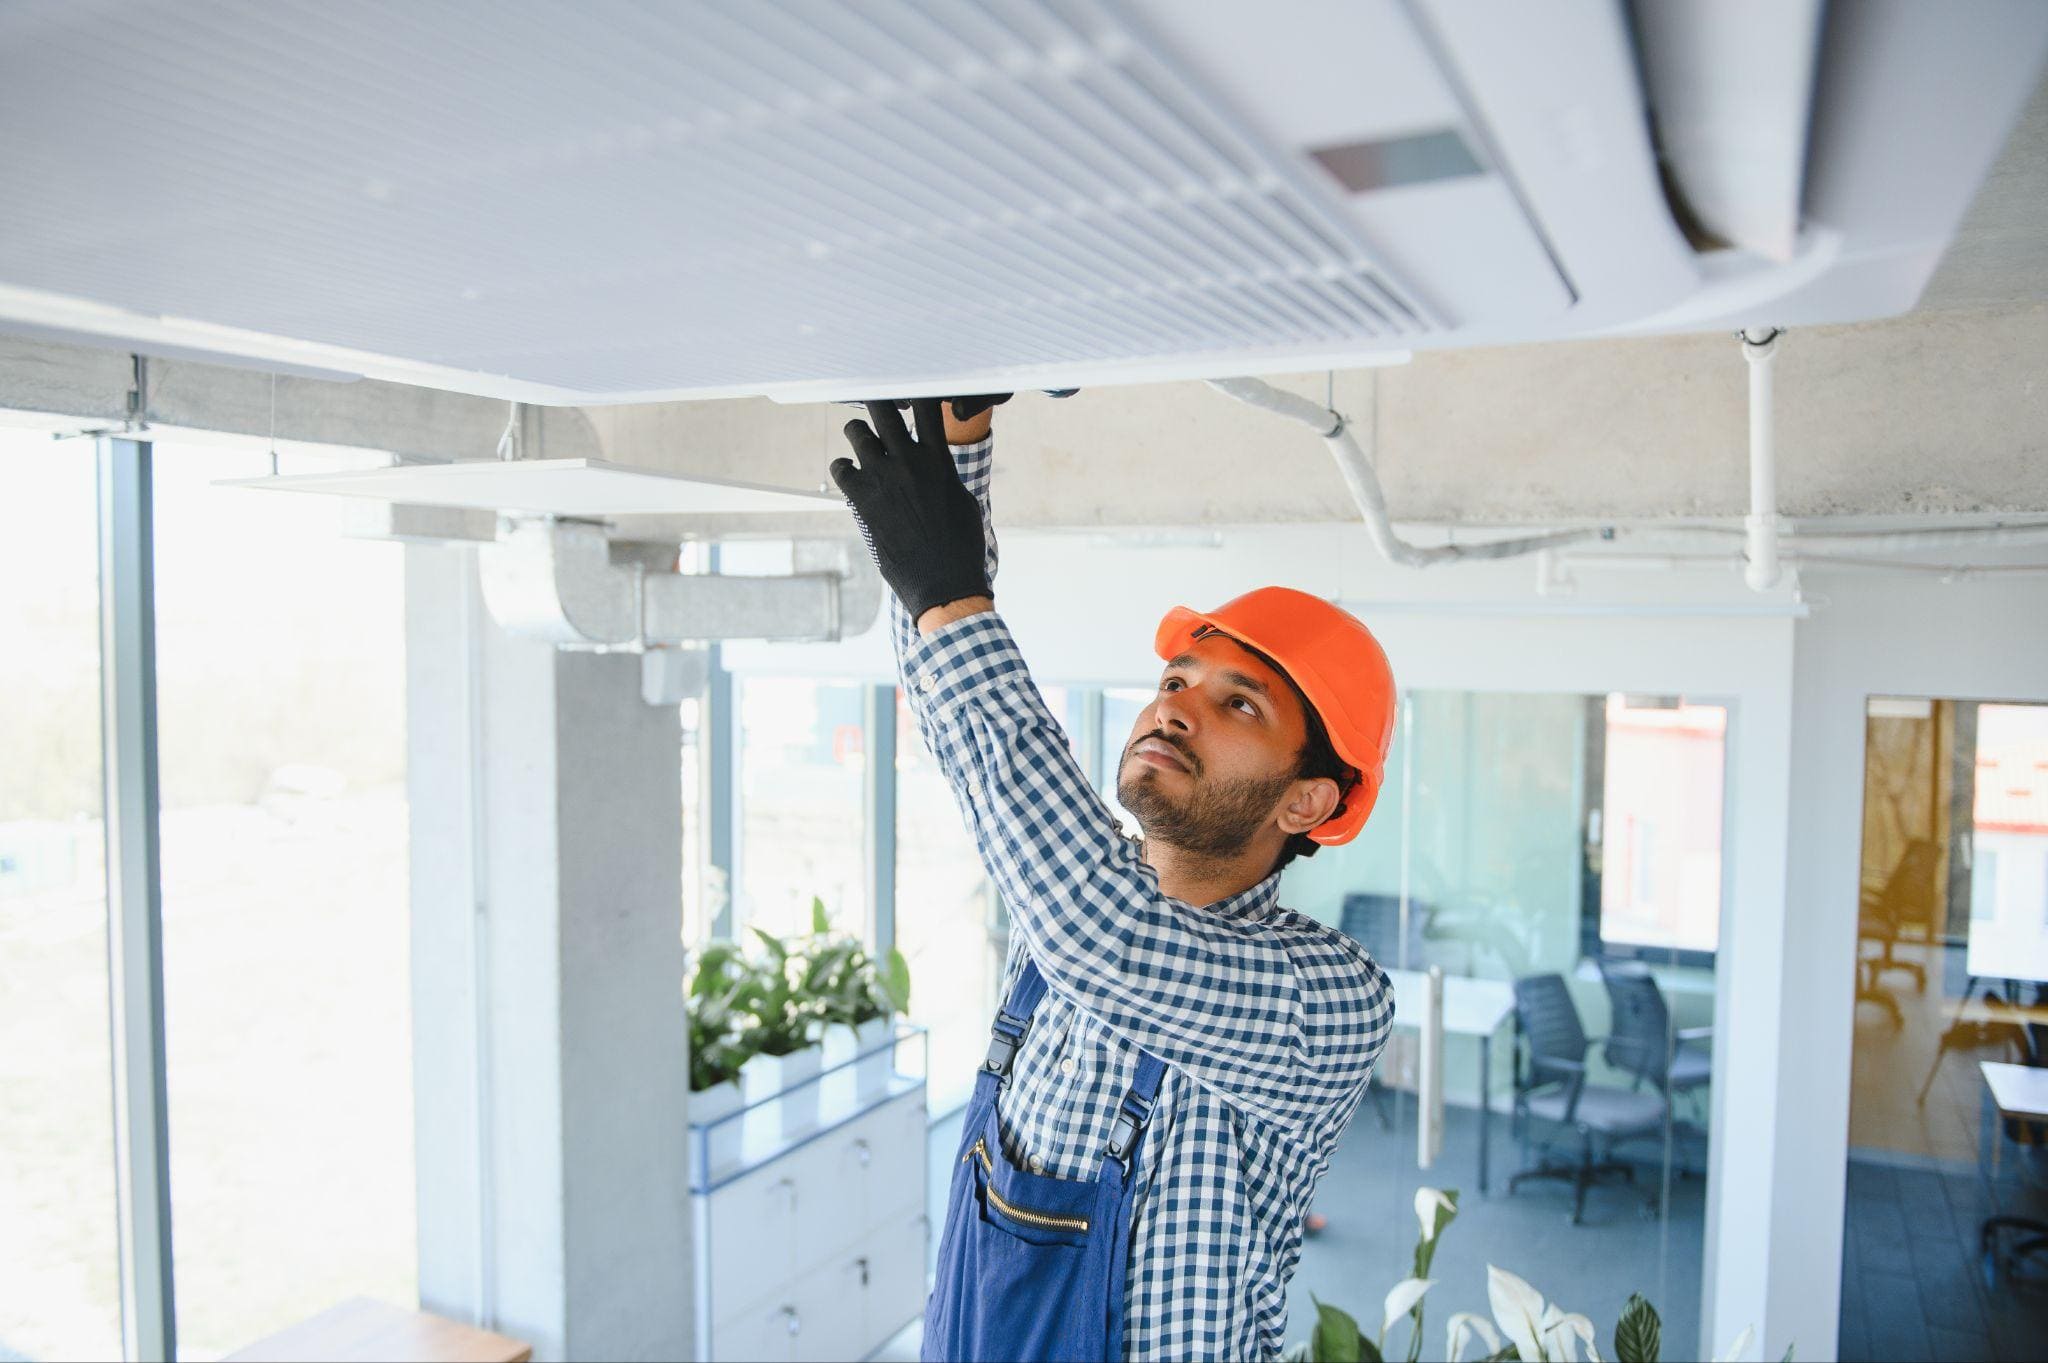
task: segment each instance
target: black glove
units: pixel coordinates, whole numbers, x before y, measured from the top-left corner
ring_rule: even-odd
[[[913,439],[895,405],[885,402],[868,403],[870,422],[850,421],[843,430],[861,463],[845,457],[832,461],[829,472],[853,510],[882,575],[915,621],[929,608],[969,597],[992,595],[986,569],[986,544],[980,503],[961,481],[945,436],[939,398],[913,400],[918,436]]]

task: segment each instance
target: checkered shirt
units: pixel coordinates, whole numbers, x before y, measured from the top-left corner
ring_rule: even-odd
[[[1006,998],[1029,952],[1048,984],[997,1106],[1003,1151],[1018,1167],[1075,1180],[1097,1177],[1117,1105],[1134,1080],[1140,1047],[1166,1062],[1165,1079],[1140,1147],[1126,1293],[1125,1359],[1274,1359],[1287,1329],[1287,1287],[1298,1264],[1304,1215],[1339,1137],[1354,1115],[1391,1025],[1395,1005],[1387,976],[1352,938],[1276,903],[1278,871],[1235,895],[1200,909],[1167,895],[1083,772],[999,613],[980,613],[921,636],[905,608],[890,596],[899,674],[921,736],[948,779],[988,871],[1009,907],[1014,931],[1001,985]],[[953,447],[956,468],[982,504],[991,583],[998,559],[989,509],[991,441]]]

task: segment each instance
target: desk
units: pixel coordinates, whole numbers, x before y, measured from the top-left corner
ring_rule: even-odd
[[[1948,1004],[1949,1022],[1939,1040],[1938,1049],[1916,1100],[1923,1107],[1943,1060],[1952,1049],[1974,1049],[1995,1040],[1997,1029],[2008,1028],[2015,1032],[2022,1049],[2031,1049],[2025,1027],[2048,1024],[2048,1007],[2040,1004],[2017,1004],[1991,993],[1976,993],[1974,985],[1970,994]]]
[[[2048,1121],[2048,1068],[1984,1061],[1978,1064],[2000,1120],[1989,1133],[1993,1154],[1994,1188],[1998,1154],[2004,1140],[2003,1119]],[[1980,1223],[1980,1247],[1987,1286],[1995,1289],[2000,1258],[1998,1251],[1998,1231],[2009,1228],[2028,1235],[2015,1246],[2009,1261],[2030,1253],[2048,1252],[2048,1224],[2030,1217],[1994,1215]]]
[[[294,1363],[299,1360],[419,1360],[434,1363],[526,1363],[532,1351],[525,1343],[421,1311],[405,1309],[367,1298],[355,1298],[227,1356],[227,1360],[262,1360],[266,1363]]]
[[[1444,980],[1443,1018],[1445,1034],[1475,1037],[1479,1044],[1480,1076],[1479,1080],[1480,1122],[1478,1145],[1478,1185],[1482,1196],[1487,1192],[1490,1137],[1491,1040],[1504,1022],[1514,1014],[1514,990],[1509,982],[1447,975]],[[1426,988],[1426,976],[1420,971],[1386,970],[1396,998],[1395,1028],[1420,1031],[1420,1007],[1404,1012],[1399,1005],[1403,999],[1419,1003]]]

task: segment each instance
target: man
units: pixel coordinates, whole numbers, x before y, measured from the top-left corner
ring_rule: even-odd
[[[892,403],[845,427],[856,455],[830,466],[896,598],[890,606],[900,677],[919,732],[944,772],[1014,923],[993,1045],[970,1105],[925,1326],[925,1358],[1271,1359],[1280,1352],[1308,1201],[1360,1099],[1393,1020],[1387,977],[1354,940],[1274,902],[1281,868],[1295,856],[1354,837],[1375,799],[1391,734],[1395,688],[1383,654],[1362,623],[1316,597],[1265,587],[1204,616],[1180,607],[1166,615],[1153,642],[1166,664],[1156,696],[1139,714],[1117,772],[1118,797],[1144,830],[1141,843],[1124,838],[1043,701],[991,596],[997,556],[988,506],[994,396],[913,402],[914,435]]]

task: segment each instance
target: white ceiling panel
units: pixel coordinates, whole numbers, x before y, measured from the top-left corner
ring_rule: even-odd
[[[198,345],[534,401],[617,401],[764,391],[799,382],[846,391],[910,391],[919,381],[1169,369],[1400,351],[1445,320],[1378,259],[1338,191],[1297,149],[1274,148],[1194,83],[1121,12],[1098,0],[964,4],[925,0],[440,5],[211,0],[177,5],[25,0],[0,10],[0,177],[0,319],[135,340]]]

